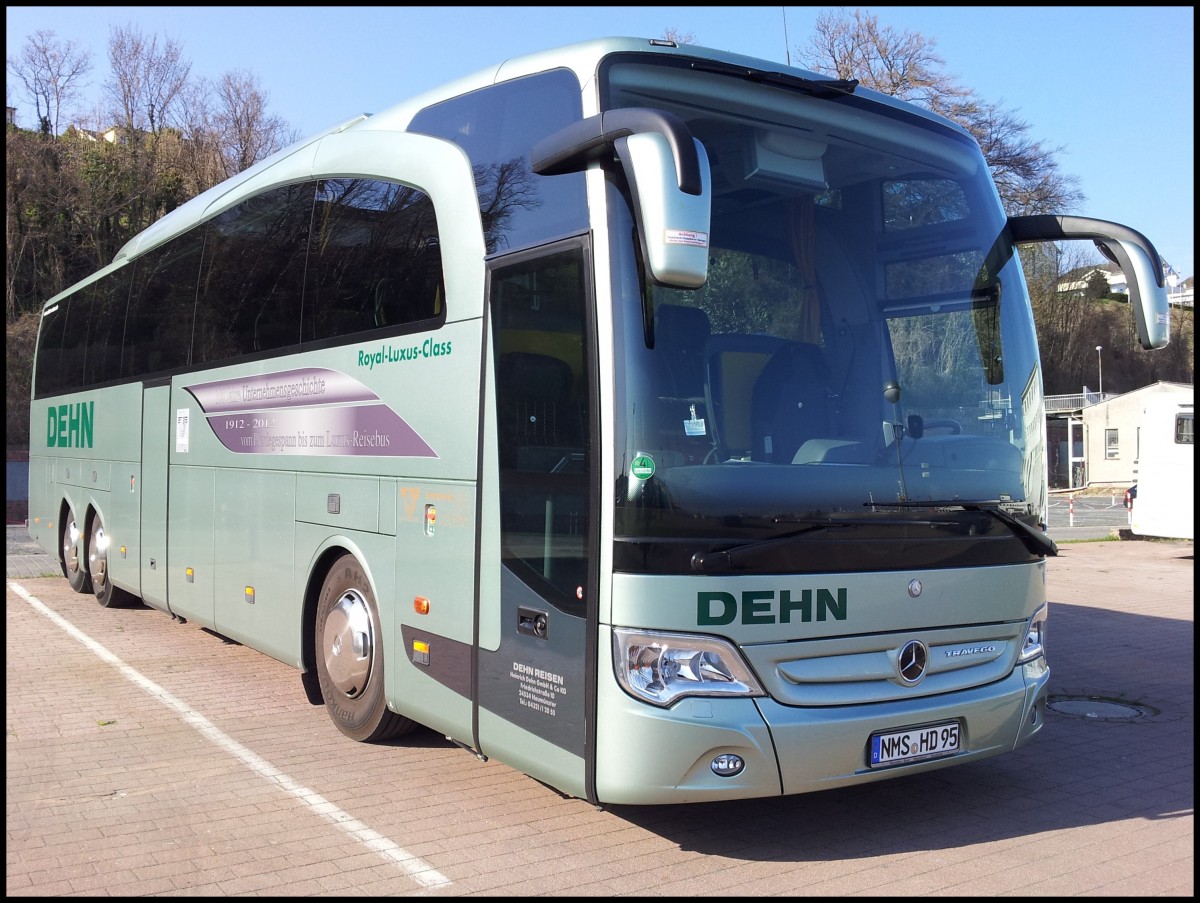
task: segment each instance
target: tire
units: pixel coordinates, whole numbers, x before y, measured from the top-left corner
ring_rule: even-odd
[[[337,560],[326,575],[318,600],[315,629],[317,675],[327,712],[342,733],[359,742],[377,742],[401,735],[414,728],[414,722],[389,710],[386,705],[383,638],[377,602],[364,570],[353,555],[347,554]]]
[[[92,587],[86,565],[86,557],[84,536],[78,525],[74,510],[68,507],[63,518],[60,536],[60,565],[72,589],[78,593],[91,593]]]
[[[95,513],[91,521],[86,538],[87,560],[87,570],[94,594],[100,605],[107,608],[125,608],[137,605],[140,601],[136,596],[112,584],[108,569],[108,548],[109,544],[101,516]]]

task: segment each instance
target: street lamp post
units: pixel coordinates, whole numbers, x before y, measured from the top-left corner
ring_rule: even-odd
[[[1102,402],[1103,400],[1103,388],[1102,365],[1102,358],[1101,356],[1102,346],[1097,344],[1096,348],[1098,359],[1098,393]]]

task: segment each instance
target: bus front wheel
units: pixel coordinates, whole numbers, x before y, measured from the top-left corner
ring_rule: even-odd
[[[60,563],[64,574],[67,578],[72,589],[78,593],[87,593],[93,591],[85,563],[84,540],[73,508],[68,507],[62,519]]]
[[[389,710],[386,705],[383,638],[377,602],[364,570],[353,555],[346,554],[336,561],[325,577],[318,600],[315,629],[317,673],[326,708],[339,730],[356,741],[373,742],[389,739],[406,732],[414,725],[411,721]]]

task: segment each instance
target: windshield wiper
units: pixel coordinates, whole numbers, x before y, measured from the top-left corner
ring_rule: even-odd
[[[711,61],[694,61],[691,65],[695,70],[734,75],[756,82],[772,84],[800,90],[814,96],[825,97],[853,94],[859,83],[858,79],[833,79],[827,80],[813,79],[782,73]]]
[[[812,521],[800,528],[766,539],[752,541],[708,552],[696,552],[691,559],[691,567],[694,572],[709,573],[732,569],[737,562],[749,555],[778,546],[789,544],[799,536],[834,528],[888,525],[899,526],[923,525],[944,528],[953,526],[953,522],[940,520],[882,520],[872,518],[863,519]],[[1000,507],[998,501],[933,500],[913,502],[866,503],[875,508],[928,509],[957,509],[982,512],[995,518],[1007,526],[1029,551],[1040,556],[1058,556],[1057,545],[1047,536]]]
[[[911,509],[916,508],[958,508],[971,511],[980,511],[992,516],[1010,528],[1013,532],[1032,553],[1042,556],[1057,556],[1058,552],[1056,544],[1044,533],[1036,529],[1001,507],[999,501],[929,500],[931,501],[891,502],[876,505],[876,507],[890,508],[895,507]]]
[[[749,553],[789,543],[797,537],[805,534],[830,528],[856,526],[851,522],[842,523],[836,522],[813,522],[799,529],[787,532],[768,539],[747,542],[724,549],[711,551],[706,553],[698,552],[693,555],[691,561],[692,570],[698,572],[710,572],[731,568],[737,560]]]

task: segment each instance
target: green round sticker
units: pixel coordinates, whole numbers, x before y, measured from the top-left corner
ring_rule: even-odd
[[[653,476],[655,469],[655,465],[653,459],[647,455],[639,455],[632,461],[630,472],[633,477],[639,480],[646,480]]]

